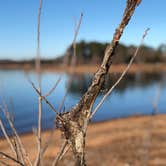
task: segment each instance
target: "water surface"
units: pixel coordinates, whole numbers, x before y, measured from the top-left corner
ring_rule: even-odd
[[[142,115],[153,114],[154,111],[152,105],[153,100],[155,100],[158,92],[161,91],[159,96],[158,107],[159,113],[166,113],[166,73],[152,74],[145,74],[138,73],[134,74],[128,74],[121,82],[111,95],[104,103],[91,121],[99,121],[108,120],[116,118],[120,118],[135,115]],[[38,107],[37,101],[38,101],[36,92],[34,90],[27,80],[26,74],[22,70],[18,70],[12,71],[0,70],[0,104],[4,99],[8,107],[10,112],[14,111],[14,122],[15,126],[19,133],[28,132],[32,131],[32,128],[36,128],[37,124],[37,117]],[[58,109],[66,92],[68,85],[69,80],[71,76],[67,74],[60,74],[52,72],[43,72],[42,75],[42,91],[44,94],[51,89],[60,76],[62,78],[61,82],[60,82],[52,95],[47,98],[53,104],[56,109]],[[78,102],[80,98],[86,91],[91,82],[93,74],[76,74],[73,76],[73,80],[70,86],[68,91],[69,91],[63,107],[62,106],[62,111],[68,111]],[[51,128],[53,125],[53,121],[55,114],[50,109],[47,105],[43,104],[43,118],[42,116],[43,124],[43,129]],[[103,95],[114,82],[118,79],[119,75],[117,74],[108,75],[105,83],[100,94],[95,103],[95,105],[100,101]],[[10,132],[9,125],[0,111],[0,117],[5,125],[9,134]],[[35,72],[29,72],[28,75],[36,85],[37,81]]]

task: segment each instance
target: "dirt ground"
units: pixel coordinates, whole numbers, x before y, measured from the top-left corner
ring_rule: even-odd
[[[88,166],[166,166],[166,115],[158,115],[156,116],[139,116],[120,119],[104,122],[90,124],[88,129],[86,145],[86,158]],[[56,130],[53,136],[49,146],[44,156],[44,166],[50,165],[58,152],[61,144],[62,144],[61,137],[59,130]],[[33,160],[35,159],[37,146],[35,136],[32,134],[26,134],[21,136],[21,139],[31,159]],[[69,150],[66,155],[59,164],[61,166],[72,166],[73,164],[72,152]],[[11,152],[8,147],[9,147],[5,140],[1,138],[0,143],[0,151],[6,153],[11,154]],[[43,134],[43,145],[48,138],[50,131],[45,131]],[[4,161],[9,162],[6,158]],[[2,162],[2,157],[0,159]],[[9,164],[14,165],[13,163]]]

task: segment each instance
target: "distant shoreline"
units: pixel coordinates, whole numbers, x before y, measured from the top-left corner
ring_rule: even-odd
[[[166,72],[166,64],[164,63],[158,63],[156,64],[133,64],[130,69],[129,72],[130,73],[144,72],[145,73],[151,73]],[[17,70],[34,71],[35,69],[35,68],[33,64],[0,64],[0,70]],[[53,72],[72,72],[72,67],[63,67],[63,65],[46,64],[42,64],[41,68],[42,72],[48,71]],[[74,68],[75,73],[94,73],[97,71],[98,67],[98,65],[86,64],[87,65],[82,65],[76,66],[75,70]],[[122,73],[125,68],[128,65],[126,64],[113,64],[110,69],[109,72],[112,73]]]

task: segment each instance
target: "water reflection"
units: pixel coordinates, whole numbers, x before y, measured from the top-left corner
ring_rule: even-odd
[[[141,88],[145,88],[150,85],[155,84],[159,82],[163,82],[165,78],[165,77],[164,73],[153,73],[149,74],[141,73],[138,73],[134,74],[127,74],[121,81],[118,85],[115,90],[116,91],[119,93],[123,93],[126,89],[130,87],[131,89],[135,87]],[[77,94],[81,95],[85,93],[92,81],[93,74],[88,74],[82,75],[76,74],[73,76],[73,80],[70,86],[69,91],[70,93]],[[105,93],[118,79],[120,76],[120,74],[108,74],[106,77],[106,79],[101,91]],[[68,82],[65,83],[68,84]]]

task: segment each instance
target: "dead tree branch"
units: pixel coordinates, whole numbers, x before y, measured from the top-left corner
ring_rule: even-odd
[[[116,31],[113,37],[113,39],[109,46],[106,48],[105,53],[102,64],[94,76],[92,83],[85,94],[83,96],[78,104],[70,111],[61,115],[61,116],[64,120],[63,124],[60,121],[60,128],[63,133],[64,133],[66,140],[70,143],[76,160],[75,165],[81,166],[85,166],[86,165],[85,160],[85,156],[84,152],[85,146],[85,138],[86,134],[87,126],[88,125],[92,107],[98,95],[105,80],[105,77],[108,72],[109,68],[112,63],[113,55],[114,57],[114,52],[118,44],[123,31],[127,25],[131,18],[137,6],[140,2],[140,0],[127,0],[126,8],[121,22]]]

